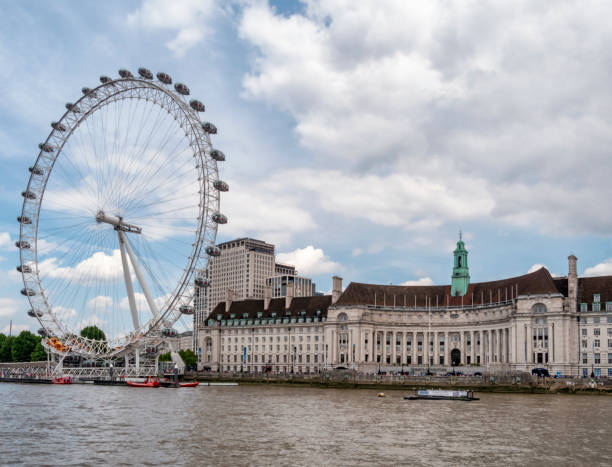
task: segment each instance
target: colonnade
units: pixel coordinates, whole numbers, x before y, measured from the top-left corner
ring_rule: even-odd
[[[457,364],[461,365],[476,364],[484,365],[499,363],[507,363],[511,362],[510,345],[510,327],[478,330],[416,330],[410,331],[366,329],[354,329],[350,328],[342,331],[332,331],[332,350],[331,361],[335,363],[371,363],[413,365],[424,365],[428,364],[450,366],[452,351],[456,348],[459,352]]]

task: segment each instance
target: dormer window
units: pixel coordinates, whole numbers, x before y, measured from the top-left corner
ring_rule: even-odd
[[[601,303],[597,302],[594,302],[592,305],[592,311],[597,311],[597,312],[601,310]]]
[[[221,320],[222,318],[222,314],[218,314],[217,316],[217,320]]]
[[[231,320],[232,319],[236,318],[236,314],[235,313],[231,313],[230,316]]]
[[[593,297],[593,302],[595,303],[599,303],[600,301],[600,294],[594,294]]]
[[[243,319],[247,319],[248,317],[248,313],[243,313]]]
[[[586,303],[581,303],[580,306],[580,311],[583,312],[587,312],[588,310],[588,304]]]
[[[276,312],[272,312],[271,315],[272,318],[276,318],[277,314]]]
[[[263,314],[263,312],[257,312],[257,318],[262,318]]]

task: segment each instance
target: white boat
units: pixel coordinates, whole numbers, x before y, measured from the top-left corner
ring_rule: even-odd
[[[429,400],[459,400],[466,401],[479,400],[479,398],[474,397],[474,392],[469,390],[453,390],[431,389],[419,389],[413,395],[403,397],[407,400],[418,400],[422,399]]]

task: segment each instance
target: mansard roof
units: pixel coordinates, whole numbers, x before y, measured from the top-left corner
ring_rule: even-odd
[[[578,278],[578,295],[577,300],[578,304],[583,303],[592,303],[594,294],[600,294],[600,303],[612,302],[612,276],[600,276],[598,277],[584,277]]]
[[[234,319],[244,319],[245,312],[247,315],[247,319],[257,319],[257,313],[262,312],[261,318],[271,318],[273,311],[278,318],[288,317],[326,317],[328,308],[331,304],[331,295],[324,295],[322,296],[296,297],[292,299],[289,309],[285,309],[285,298],[277,298],[271,299],[268,309],[264,309],[264,300],[260,299],[249,299],[236,301],[232,301],[230,307],[229,311],[225,311],[225,302],[220,302],[211,312],[207,318],[217,320],[218,315],[222,315],[221,320]]]
[[[547,268],[541,268],[536,271],[517,277],[488,282],[470,283],[466,294],[462,297],[450,297],[451,285],[418,286],[384,285],[368,284],[351,282],[339,299],[336,305],[364,305],[422,307],[428,306],[428,301],[431,306],[459,306],[473,303],[475,304],[497,302],[509,300],[517,295],[560,293]]]

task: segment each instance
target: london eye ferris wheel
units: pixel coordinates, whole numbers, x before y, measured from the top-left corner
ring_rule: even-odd
[[[226,159],[224,153],[213,147],[210,136],[218,131],[214,125],[199,119],[205,107],[200,101],[189,98],[190,90],[185,84],[173,82],[169,75],[140,68],[136,76],[127,70],[120,70],[118,79],[101,75],[98,87],[82,89],[82,96],[75,102],[66,104],[66,110],[58,120],[51,123],[52,130],[43,143],[24,191],[18,242],[21,261],[17,269],[22,274],[24,287],[21,292],[30,302],[29,316],[38,319],[45,346],[54,353],[97,358],[118,355],[138,346],[146,339],[170,337],[176,334],[175,326],[182,317],[194,315],[195,288],[208,286],[207,279],[199,273],[206,268],[209,257],[220,254],[215,245],[217,226],[228,221],[219,210],[220,193],[228,190],[228,185],[220,179],[217,163]],[[80,336],[80,330],[94,325],[104,332],[104,339]]]

